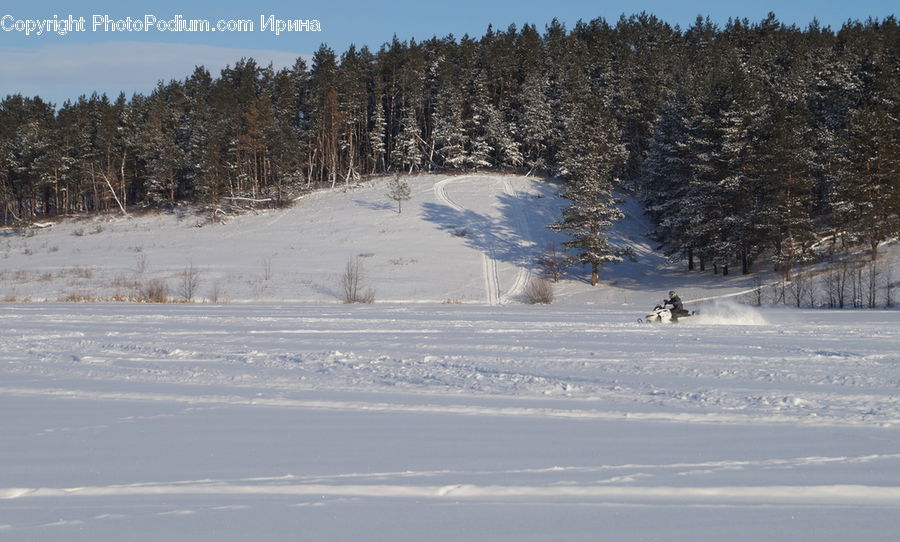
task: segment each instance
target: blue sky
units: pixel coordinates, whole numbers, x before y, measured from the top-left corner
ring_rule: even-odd
[[[759,21],[771,10],[783,21],[805,27],[813,18],[837,29],[847,19],[883,18],[897,12],[896,3],[885,0],[836,1],[832,0],[779,2],[747,0],[742,2],[698,0],[678,2],[659,0],[623,2],[574,0],[512,1],[467,0],[336,1],[174,1],[132,2],[97,0],[86,2],[63,1],[36,2],[5,0],[0,7],[0,17],[6,16],[6,28],[14,27],[17,21],[84,16],[87,28],[82,32],[25,36],[24,31],[0,31],[0,96],[11,93],[38,94],[56,103],[95,89],[113,95],[121,90],[147,92],[160,79],[183,78],[199,63],[215,72],[245,55],[279,67],[290,64],[298,55],[309,55],[324,41],[339,53],[353,43],[376,49],[395,34],[401,39],[423,39],[450,34],[480,36],[490,23],[503,30],[510,24],[534,23],[541,29],[555,17],[571,27],[578,19],[588,20],[602,16],[614,22],[620,15],[646,11],[674,24],[688,27],[699,13],[721,23],[734,16]],[[205,19],[211,21],[238,19],[255,21],[253,32],[212,32],[208,33],[92,30],[91,25],[94,15],[108,15],[113,21],[125,18],[143,21],[148,14],[166,22],[179,15],[186,19]],[[281,19],[319,19],[322,32],[287,32],[276,36],[274,32],[261,30],[260,16]]]

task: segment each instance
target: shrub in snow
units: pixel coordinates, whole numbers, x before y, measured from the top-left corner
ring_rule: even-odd
[[[168,292],[168,286],[165,281],[158,279],[154,279],[146,283],[141,290],[141,300],[145,302],[156,303],[166,303],[169,301]]]
[[[208,298],[208,302],[214,304],[220,304],[227,303],[227,300],[222,289],[221,285],[216,281],[213,285]]]
[[[547,280],[543,278],[532,278],[527,284],[524,290],[523,295],[526,302],[530,304],[551,304],[554,299],[554,293],[552,284]]]
[[[371,288],[366,288],[364,285],[365,274],[361,264],[359,258],[348,260],[340,280],[340,287],[344,303],[364,303],[369,304],[374,302],[375,291]]]

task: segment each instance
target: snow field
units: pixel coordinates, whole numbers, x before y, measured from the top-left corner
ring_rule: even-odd
[[[900,454],[896,312],[764,311],[765,324],[725,326],[699,323],[662,327],[630,323],[631,311],[576,307],[405,305],[230,305],[10,304],[0,307],[1,407],[5,445],[0,450],[0,522],[5,540],[216,539],[406,540],[595,539],[600,532],[617,540],[788,540],[863,535],[872,540],[890,540],[898,527]]]

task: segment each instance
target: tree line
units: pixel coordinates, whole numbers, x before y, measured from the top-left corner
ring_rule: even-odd
[[[879,243],[900,233],[900,37],[896,19],[849,21],[836,31],[813,22],[805,29],[781,23],[773,14],[756,24],[739,18],[720,26],[700,17],[684,30],[643,12],[611,23],[599,18],[568,29],[556,20],[540,31],[533,25],[487,30],[483,36],[387,42],[376,51],[352,46],[339,55],[323,44],[310,60],[277,70],[246,58],[214,75],[201,66],[183,80],[160,82],[151,93],[113,99],[95,94],[55,106],[38,97],[8,96],[0,103],[0,222],[31,221],[49,216],[140,206],[160,207],[180,200],[208,204],[226,197],[264,199],[280,205],[299,191],[353,182],[370,174],[491,169],[553,176],[566,181],[565,194],[573,204],[555,228],[570,231],[581,261],[597,265],[619,258],[603,234],[617,215],[612,188],[632,191],[644,199],[661,247],[674,258],[717,270],[739,265],[746,273],[761,254],[771,255],[788,276],[824,235],[836,245],[865,243],[875,259]]]

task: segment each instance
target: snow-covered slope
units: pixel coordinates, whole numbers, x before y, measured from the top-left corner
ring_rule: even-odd
[[[518,176],[479,174],[461,176],[423,175],[409,178],[413,196],[398,214],[382,178],[347,190],[319,192],[301,199],[291,209],[236,216],[221,225],[189,211],[124,217],[117,216],[62,221],[49,228],[31,230],[31,237],[7,232],[0,241],[0,296],[7,299],[56,300],[72,297],[98,298],[125,297],[137,286],[158,278],[167,282],[172,296],[180,294],[181,273],[192,265],[199,277],[196,299],[225,298],[232,302],[260,301],[329,303],[342,301],[338,280],[348,260],[358,258],[379,302],[454,302],[496,304],[521,302],[520,293],[534,272],[538,253],[548,245],[565,239],[545,227],[557,219],[564,201],[558,197],[555,183]],[[746,287],[746,280],[685,273],[680,267],[667,264],[643,235],[650,229],[635,201],[625,202],[627,217],[616,226],[613,239],[620,246],[632,246],[639,260],[603,268],[601,288],[591,288],[584,273],[571,272],[557,288],[560,304],[639,305],[641,311],[675,286],[685,299],[725,294]]]

